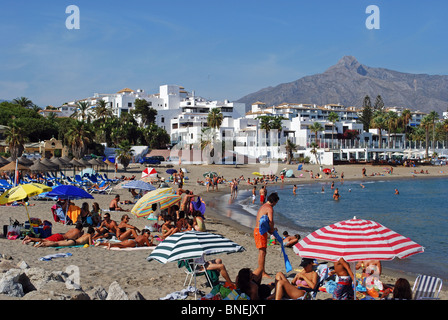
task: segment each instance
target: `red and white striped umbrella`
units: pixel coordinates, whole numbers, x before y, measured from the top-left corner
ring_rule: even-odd
[[[424,252],[424,247],[407,238],[374,221],[358,219],[355,216],[353,219],[339,222],[319,229],[307,236],[294,246],[294,250],[300,257],[317,259],[329,261],[338,261],[341,257],[348,262],[352,262],[364,260],[391,260],[397,257],[402,259],[418,253]]]

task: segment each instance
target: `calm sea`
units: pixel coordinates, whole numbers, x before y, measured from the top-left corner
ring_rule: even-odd
[[[442,178],[427,178],[423,179],[413,178],[400,180],[355,181],[335,182],[335,188],[339,189],[341,196],[340,201],[334,201],[332,195],[331,182],[317,182],[310,184],[297,184],[296,196],[292,193],[292,185],[268,185],[268,194],[276,191],[281,199],[274,209],[275,213],[276,225],[281,234],[285,229],[291,234],[300,233],[302,238],[314,230],[336,222],[355,218],[373,220],[411,239],[424,247],[426,251],[402,260],[398,259],[383,262],[384,267],[395,270],[415,274],[421,273],[431,275],[435,275],[448,280],[448,179]],[[256,202],[252,204],[251,193],[247,191],[241,191],[236,200],[229,204],[227,195],[227,213],[233,219],[248,227],[253,227],[256,213],[260,205],[258,191]],[[399,195],[394,194],[395,187],[400,191]]]

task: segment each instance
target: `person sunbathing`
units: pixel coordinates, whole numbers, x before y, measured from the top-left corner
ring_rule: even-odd
[[[299,234],[295,234],[294,236],[289,236],[283,239],[283,245],[286,247],[291,247],[297,243],[300,239],[301,238]]]
[[[98,243],[94,245],[97,246],[107,246],[108,248],[109,249],[114,247],[121,248],[132,248],[148,246],[148,247],[153,246],[154,246],[153,241],[153,236],[151,236],[150,231],[147,229],[143,229],[141,235],[139,235],[134,239],[128,239],[123,241],[119,243],[109,243],[111,242],[103,243]],[[148,239],[151,238],[151,240]]]
[[[136,239],[138,235],[137,232],[141,231],[136,227],[132,225],[128,224],[130,217],[126,214],[122,216],[121,221],[117,228],[117,238],[122,241],[132,238]]]
[[[275,290],[274,294],[275,300],[280,300],[286,297],[293,299],[297,299],[303,296],[306,292],[305,288],[315,289],[318,279],[318,275],[313,269],[313,259],[303,258],[300,265],[304,268],[300,273],[299,271],[291,282],[290,282],[283,273],[279,272],[276,276],[276,283]]]
[[[99,227],[95,229],[96,233],[93,237],[93,241],[94,240],[102,238],[110,238],[113,236],[117,236],[118,226],[118,225],[115,221],[110,218],[110,213],[106,212],[104,215],[104,219],[101,223]]]
[[[116,195],[114,199],[110,202],[109,209],[111,211],[123,211],[128,212],[131,210],[127,209],[126,210],[122,208],[118,205],[120,202],[120,196],[118,195]]]
[[[95,231],[93,227],[89,226],[87,233],[84,234],[75,240],[74,239],[70,239],[59,241],[41,241],[36,244],[35,247],[58,247],[67,246],[84,245],[88,244],[89,246],[92,245],[92,236]]]
[[[54,234],[49,237],[43,239],[41,238],[37,238],[31,237],[27,235],[22,241],[23,244],[27,244],[30,242],[36,242],[53,241],[74,240],[78,239],[79,237],[83,235],[83,227],[81,223],[77,223],[75,227],[64,234],[59,234],[61,233]]]

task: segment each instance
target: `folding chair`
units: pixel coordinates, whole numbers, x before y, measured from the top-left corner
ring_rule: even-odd
[[[208,285],[213,288],[215,286],[219,283],[219,272],[215,270],[205,270],[205,266],[203,269],[207,272],[205,272],[202,270],[198,271],[196,267],[201,265],[196,264],[196,266],[193,262],[193,260],[179,260],[178,263],[178,267],[180,268],[185,267],[186,277],[184,282],[184,286],[185,286],[188,280],[189,279],[190,279],[188,285],[190,285],[196,273],[196,277],[199,276],[205,276],[207,281]]]
[[[412,291],[414,300],[430,300],[435,299],[433,300],[439,299],[438,297],[442,287],[442,280],[436,277],[424,275],[418,275],[414,283]]]
[[[319,277],[317,282],[315,288],[309,288],[303,287],[299,288],[308,292],[303,296],[298,299],[299,300],[315,300],[320,287],[322,286],[329,276],[329,268],[327,264],[326,263],[322,263],[317,266],[316,270],[315,270]]]

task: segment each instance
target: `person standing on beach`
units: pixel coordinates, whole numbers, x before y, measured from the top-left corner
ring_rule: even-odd
[[[252,190],[252,201],[253,205],[255,203],[256,195],[256,186],[254,186]]]
[[[262,186],[259,193],[260,195],[260,204],[264,204],[265,203],[266,191],[266,187],[264,186]]]
[[[278,203],[279,199],[278,194],[274,192],[269,195],[266,203],[261,206],[257,213],[256,221],[256,225],[254,229],[254,238],[256,247],[259,251],[258,252],[258,268],[254,272],[254,274],[259,275],[263,277],[270,277],[265,270],[266,248],[267,250],[268,237],[268,233],[272,234],[276,230],[274,227],[274,212],[273,207]],[[260,220],[263,216],[267,216],[269,225],[268,231],[263,234],[260,233]]]

